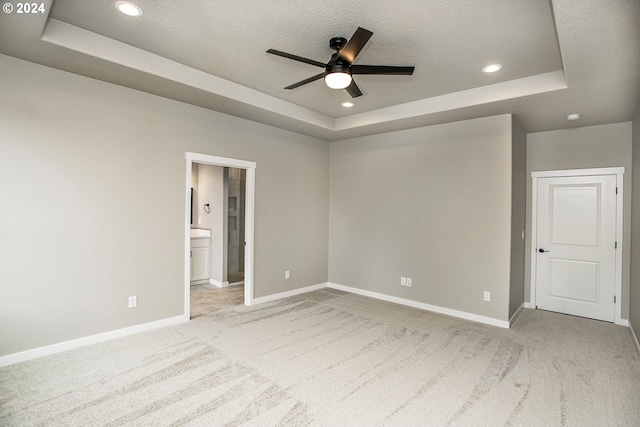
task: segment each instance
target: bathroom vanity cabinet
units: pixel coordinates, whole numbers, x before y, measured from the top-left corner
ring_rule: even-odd
[[[206,283],[208,283],[210,276],[210,272],[211,258],[210,254],[211,248],[211,239],[209,230],[192,230],[190,242],[190,280],[192,285]]]

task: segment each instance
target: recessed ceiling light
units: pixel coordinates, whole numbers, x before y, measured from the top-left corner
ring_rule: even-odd
[[[142,16],[143,12],[141,8],[134,4],[127,1],[116,1],[115,6],[117,10],[126,15],[133,17],[138,17]]]
[[[578,113],[574,113],[567,115],[567,120],[572,121],[579,120],[580,118],[580,114]]]
[[[355,104],[352,102],[343,102],[341,105],[346,108],[350,108],[354,106]]]
[[[482,68],[482,71],[486,73],[493,73],[499,71],[502,67],[502,65],[498,64],[491,64]]]

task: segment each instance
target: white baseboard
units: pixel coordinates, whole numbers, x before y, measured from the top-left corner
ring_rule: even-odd
[[[520,306],[509,320],[509,328],[512,326],[515,321],[526,307],[526,304],[528,303],[522,303],[521,306]]]
[[[535,308],[529,303],[524,303],[508,321],[504,321],[488,317],[405,299],[333,283],[324,283],[253,299],[249,305],[260,304],[322,289],[327,287],[390,302],[477,322],[508,329],[524,308]],[[143,332],[189,321],[188,317],[184,315],[155,321],[94,335],[8,355],[0,356],[0,367],[6,366],[62,352]],[[640,346],[634,331],[628,323],[636,347],[640,353]],[[218,286],[217,284],[210,281],[211,284]]]
[[[640,343],[636,334],[632,326],[629,324],[628,328],[629,326],[630,333],[636,349],[639,355],[640,355]]]
[[[209,278],[208,283],[219,288],[227,287],[229,286],[229,282],[227,281],[223,282],[212,279],[210,279]]]
[[[451,309],[396,297],[351,287],[332,283],[328,283],[327,287],[369,297],[416,308],[441,314],[473,321],[503,328],[509,329],[509,321],[505,321],[475,314]]]
[[[0,367],[3,367],[30,360],[82,347],[107,341],[139,333],[189,321],[188,317],[184,315],[180,315],[175,317],[159,320],[116,330],[89,336],[33,349],[0,357]]]
[[[325,288],[327,287],[327,283],[321,283],[323,284],[314,285],[306,287],[284,292],[263,297],[253,298],[248,305],[260,304],[277,300],[301,294]]]

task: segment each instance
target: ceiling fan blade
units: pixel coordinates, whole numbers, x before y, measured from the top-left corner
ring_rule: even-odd
[[[349,86],[345,88],[352,98],[356,98],[362,95],[364,95],[363,94],[357,85],[354,80],[352,80]]]
[[[415,67],[411,66],[383,66],[361,65],[352,65],[351,70],[352,74],[368,74],[391,75],[412,75]]]
[[[354,34],[344,47],[340,50],[338,58],[343,61],[347,62],[348,64],[352,64],[357,56],[373,34],[372,32],[361,27],[359,27]]]
[[[324,76],[328,73],[324,72],[306,79],[286,87],[283,89],[294,89],[301,86],[306,84],[320,79],[324,77]]]
[[[270,49],[265,52],[272,54],[290,59],[324,68],[327,64],[321,62],[306,58],[291,54],[273,49]]]

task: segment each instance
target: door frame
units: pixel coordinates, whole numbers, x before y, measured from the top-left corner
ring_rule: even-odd
[[[186,152],[185,156],[186,160],[185,213],[184,265],[185,275],[184,279],[185,299],[185,315],[190,320],[190,259],[189,255],[190,241],[191,179],[192,167],[193,163],[214,165],[224,167],[232,167],[246,170],[245,215],[245,253],[244,266],[245,270],[244,287],[244,305],[253,305],[254,285],[254,227],[255,205],[255,178],[256,162],[244,160],[190,152]]]
[[[532,227],[531,236],[531,272],[530,295],[531,307],[536,309],[536,300],[537,242],[538,178],[557,178],[577,176],[615,175],[617,192],[616,203],[616,235],[617,249],[615,255],[615,289],[616,301],[614,305],[614,324],[627,326],[628,322],[622,318],[622,270],[623,248],[623,178],[625,171],[625,167],[611,167],[607,168],[575,169],[567,170],[540,171],[531,172],[532,183],[531,192],[532,196],[531,213],[531,223]]]

